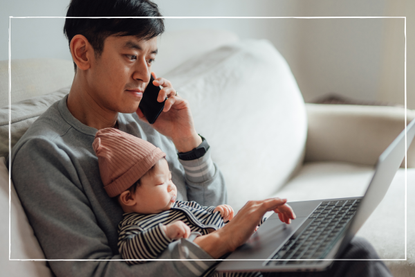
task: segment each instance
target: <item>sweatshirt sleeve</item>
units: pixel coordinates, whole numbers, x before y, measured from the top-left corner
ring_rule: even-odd
[[[122,258],[127,260],[127,264],[134,264],[147,262],[147,259],[155,259],[164,251],[165,251],[168,245],[172,240],[166,236],[161,223],[156,226],[146,230],[134,225],[127,226],[119,231],[119,238],[118,247]]]
[[[184,169],[187,188],[187,195],[189,200],[199,203],[203,206],[218,206],[227,202],[227,194],[224,177],[216,164],[211,160],[210,149],[203,156],[194,160],[179,160]]]
[[[87,197],[86,193],[74,164],[84,157],[76,151],[70,156],[48,138],[33,138],[28,141],[22,142],[13,151],[11,170],[12,178],[22,204],[37,238],[44,252],[46,259],[53,259],[48,262],[56,277],[88,276],[92,277],[127,276],[178,276],[201,276],[215,261],[209,262],[210,256],[190,240],[183,239],[170,243],[167,248],[159,257],[165,261],[130,265],[123,261],[118,253],[113,252],[105,232],[102,228],[103,224],[96,216],[92,207],[92,200]],[[189,262],[185,259],[204,259]],[[171,259],[183,259],[175,261]]]

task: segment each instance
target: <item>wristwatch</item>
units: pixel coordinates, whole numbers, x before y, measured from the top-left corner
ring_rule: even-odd
[[[202,143],[198,146],[190,151],[186,152],[179,152],[178,155],[179,159],[184,160],[192,160],[197,159],[201,157],[203,157],[210,147],[205,138],[199,134],[199,135],[202,139]]]

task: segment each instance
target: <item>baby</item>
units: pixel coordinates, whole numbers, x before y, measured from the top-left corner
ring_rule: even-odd
[[[183,201],[177,200],[177,190],[172,180],[172,176],[164,153],[158,148],[146,141],[113,128],[106,128],[98,131],[93,142],[93,146],[98,158],[100,173],[105,189],[110,197],[117,197],[118,201],[124,212],[123,218],[118,227],[119,236],[118,243],[119,251],[123,259],[127,259],[127,263],[131,264],[144,262],[143,260],[157,258],[167,247],[172,241],[182,238],[188,238],[191,234],[204,235],[223,227],[225,223],[233,218],[235,211],[228,205],[220,205],[216,207],[202,206],[193,201]]]

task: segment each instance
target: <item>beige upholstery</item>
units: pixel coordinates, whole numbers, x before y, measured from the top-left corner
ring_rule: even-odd
[[[12,60],[11,65],[11,102],[15,103],[22,100],[42,94],[50,93],[64,87],[72,84],[74,73],[74,69],[72,61],[52,59],[32,59],[28,60]],[[9,62],[5,60],[0,62],[0,90],[1,94],[0,101],[0,108],[9,104]]]
[[[306,104],[309,125],[305,161],[310,162],[324,161],[345,162],[373,166],[376,162],[379,156],[394,139],[404,128],[405,109],[397,107],[368,106],[354,105],[338,105]],[[408,167],[415,167],[415,142],[410,148],[408,154]],[[407,124],[415,118],[415,110],[407,110]],[[404,167],[404,161],[401,166]]]

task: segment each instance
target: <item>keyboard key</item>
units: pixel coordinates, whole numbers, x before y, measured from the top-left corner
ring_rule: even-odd
[[[342,200],[340,202],[339,200],[336,204],[336,206],[343,206],[343,203],[344,205],[346,201]]]

